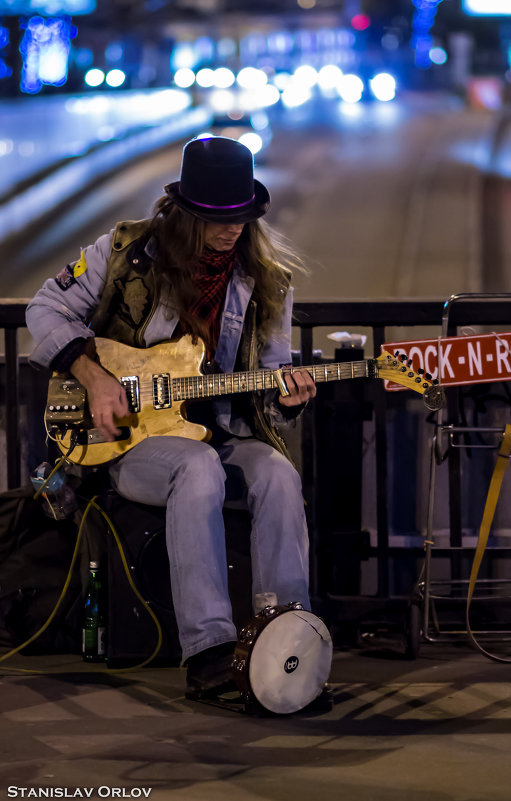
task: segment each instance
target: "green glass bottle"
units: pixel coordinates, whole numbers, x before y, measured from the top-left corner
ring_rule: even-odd
[[[98,561],[89,561],[89,575],[85,600],[84,615],[82,634],[82,655],[85,662],[101,662],[106,660],[106,617],[104,588],[101,579],[100,567]]]

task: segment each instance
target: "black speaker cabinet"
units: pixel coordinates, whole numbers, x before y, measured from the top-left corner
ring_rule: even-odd
[[[159,653],[152,664],[179,665],[181,652],[173,606],[165,532],[165,509],[127,501],[114,492],[110,491],[97,498],[97,502],[109,516],[120,538],[133,582],[158,619],[162,629],[163,639]],[[107,543],[108,583],[108,642],[107,647],[108,665],[113,668],[141,662],[150,656],[156,647],[158,634],[154,621],[130,587],[115,538],[109,533]],[[247,511],[225,509],[229,588],[233,609],[234,622],[239,628],[251,617],[250,519]]]

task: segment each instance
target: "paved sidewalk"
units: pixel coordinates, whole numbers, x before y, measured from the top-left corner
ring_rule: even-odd
[[[257,718],[184,700],[185,671],[178,668],[148,668],[130,673],[118,673],[85,665],[77,655],[16,657],[3,665],[0,687],[0,797],[61,797],[181,799],[185,801],[462,801],[509,801],[511,794],[511,686],[509,665],[492,662],[462,642],[455,644],[425,644],[417,661],[405,661],[399,648],[335,651],[331,679],[336,702],[332,711],[313,717],[297,715]],[[38,674],[7,672],[14,667],[42,671]]]

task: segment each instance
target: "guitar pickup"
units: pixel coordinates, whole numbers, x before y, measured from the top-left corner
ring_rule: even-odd
[[[122,376],[119,381],[125,389],[128,401],[129,408],[131,413],[136,413],[140,412],[140,391],[139,380],[137,376]]]
[[[172,403],[170,381],[170,374],[166,373],[161,374],[155,374],[152,376],[153,392],[153,409],[166,409],[171,407]]]

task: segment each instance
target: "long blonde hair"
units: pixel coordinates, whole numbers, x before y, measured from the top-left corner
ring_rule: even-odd
[[[206,222],[183,210],[169,196],[163,196],[156,204],[150,232],[157,245],[155,269],[160,296],[178,316],[187,329],[195,336],[208,337],[207,324],[190,314],[189,309],[198,296],[198,289],[192,277],[205,246]],[[278,324],[282,312],[291,273],[295,270],[305,271],[301,260],[286,243],[283,237],[261,221],[257,220],[245,224],[237,243],[237,253],[244,273],[254,279],[254,297],[257,302],[258,337],[262,342],[267,338],[273,326]]]

